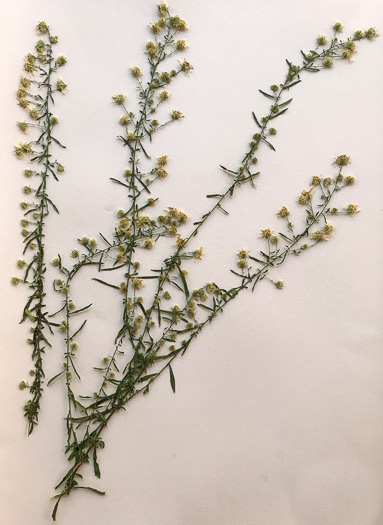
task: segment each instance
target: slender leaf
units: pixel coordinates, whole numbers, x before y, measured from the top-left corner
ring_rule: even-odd
[[[173,393],[177,392],[176,391],[175,379],[173,371],[171,365],[169,364],[170,382]]]

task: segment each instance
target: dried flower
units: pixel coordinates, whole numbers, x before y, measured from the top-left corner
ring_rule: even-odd
[[[19,128],[22,132],[27,133],[27,132],[29,128],[28,123],[24,121],[19,120],[18,119],[17,124]]]
[[[161,101],[162,102],[166,100],[170,97],[170,95],[168,91],[164,90],[165,91],[160,92],[158,96]]]
[[[311,193],[304,190],[303,190],[298,200],[298,203],[301,205],[307,205],[312,199],[312,195]]]
[[[34,55],[30,54],[29,54],[25,57],[24,62],[24,68],[26,72],[33,74],[37,69],[36,65],[35,64],[36,59]]]
[[[170,83],[172,79],[171,75],[167,72],[162,72],[160,73],[159,74],[159,78],[162,82],[169,83]]]
[[[64,94],[66,93],[67,84],[63,81],[61,77],[57,80],[56,84],[57,90]]]
[[[333,59],[329,56],[325,56],[323,60],[323,66],[328,69],[332,68],[334,65],[334,63]]]
[[[318,176],[314,176],[311,182],[312,187],[313,186],[317,186],[320,185],[321,181],[323,180],[322,178]]]
[[[119,94],[112,97],[114,101],[117,105],[123,105],[125,101],[126,97],[127,96],[123,94]]]
[[[36,108],[31,108],[29,112],[30,116],[33,120],[38,120],[39,118],[39,114]]]
[[[37,24],[36,29],[37,33],[40,35],[46,34],[49,30],[49,27],[46,21],[41,21]]]
[[[320,231],[312,232],[310,236],[312,240],[313,240],[316,242],[322,242],[327,240],[325,233],[321,230]]]
[[[58,56],[56,60],[56,64],[60,67],[66,64],[67,60],[67,58],[63,55],[59,55],[61,56]]]
[[[261,232],[259,236],[260,238],[269,239],[270,239],[273,233],[273,230],[270,228],[266,228],[268,229],[261,230]]]
[[[351,203],[346,207],[344,208],[347,214],[351,216],[354,216],[356,213],[360,212],[360,209],[359,209],[357,204],[353,204]]]
[[[284,281],[282,280],[280,280],[276,282],[275,285],[277,289],[283,289],[284,287]]]
[[[184,117],[184,116],[181,112],[177,110],[173,110],[170,115],[171,115],[172,120],[177,120]]]
[[[336,158],[333,164],[340,166],[344,166],[348,165],[351,161],[350,160],[350,156],[345,155],[341,155]]]
[[[146,239],[144,242],[144,247],[147,249],[152,249],[154,245],[154,243],[152,239]]]
[[[142,280],[136,277],[132,279],[132,285],[135,290],[137,290],[142,289],[145,285]]]
[[[146,50],[149,55],[149,56],[153,58],[157,56],[158,48],[157,50],[157,45],[151,41],[147,41],[146,46]]]
[[[33,150],[30,144],[29,143],[21,142],[15,145],[15,152],[16,156],[20,159],[23,158],[24,154],[32,154],[33,152]]]
[[[240,250],[237,254],[238,259],[242,260],[247,259],[248,254],[250,251],[249,249],[248,251],[241,249],[243,250]]]
[[[364,34],[367,39],[371,41],[380,36],[376,27],[370,27],[372,28],[367,29]]]
[[[132,119],[127,115],[122,115],[119,121],[120,124],[125,126],[129,125],[132,121]]]
[[[162,2],[156,7],[158,7],[159,15],[162,17],[166,17],[168,13],[168,6],[167,2]]]
[[[177,15],[169,18],[169,27],[173,28],[179,31],[186,31],[188,28],[187,23],[178,16]]]
[[[283,206],[279,212],[277,212],[277,216],[280,218],[287,218],[289,216],[290,212],[286,206]]]
[[[344,181],[346,186],[353,185],[355,182],[355,177],[353,175],[349,175],[345,177]]]
[[[338,33],[342,32],[344,27],[343,26],[341,22],[338,21],[334,24],[333,29],[334,31]]]
[[[323,46],[327,44],[328,40],[326,35],[324,34],[319,34],[317,38],[317,44]]]
[[[151,28],[152,33],[156,35],[160,33],[162,28],[161,24],[157,23],[151,23],[150,25],[149,23],[150,30]]]
[[[202,257],[203,251],[203,247],[200,247],[200,248],[194,251],[193,254],[194,258],[197,259],[201,259]]]
[[[332,223],[327,222],[324,226],[323,229],[324,234],[328,237],[331,237],[333,233],[335,228],[334,227]]]
[[[175,47],[177,51],[181,51],[187,49],[189,47],[186,43],[185,40],[179,40],[175,42]]]
[[[184,59],[181,63],[181,61],[179,61],[180,65],[181,72],[182,71],[187,74],[190,73],[191,70],[194,69],[192,65]]]
[[[138,78],[144,75],[142,71],[139,67],[135,66],[132,66],[130,69],[131,73],[134,78]]]

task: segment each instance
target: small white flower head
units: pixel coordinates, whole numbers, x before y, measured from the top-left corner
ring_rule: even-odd
[[[269,239],[271,238],[273,234],[273,230],[270,228],[265,229],[261,230],[259,237],[265,239]]]
[[[61,56],[58,56],[56,60],[56,64],[60,67],[66,64],[67,60],[67,58],[63,55],[59,55]]]
[[[184,59],[183,61],[179,61],[180,65],[180,68],[184,73],[189,74],[192,69],[194,69],[192,65]]]
[[[161,17],[166,17],[168,14],[168,6],[167,2],[164,1],[157,5],[158,9],[159,15]]]
[[[17,124],[19,128],[23,133],[27,133],[29,128],[28,123],[24,121],[19,120],[18,119]]]
[[[327,36],[324,34],[319,34],[317,38],[317,44],[323,46],[327,44],[328,40]]]
[[[137,79],[138,78],[144,75],[142,71],[139,67],[133,66],[130,69],[132,76]]]
[[[342,23],[338,21],[334,23],[333,30],[337,33],[341,33],[343,31],[344,27]]]
[[[307,205],[312,199],[312,194],[309,192],[305,190],[304,189],[299,197],[298,202],[301,205]]]
[[[331,69],[334,65],[334,63],[333,59],[329,56],[325,56],[322,63],[323,63],[323,67],[327,69]]]
[[[277,212],[277,216],[280,218],[287,218],[289,216],[290,212],[286,206],[284,206]]]
[[[170,95],[168,91],[164,90],[165,91],[161,91],[158,96],[159,96],[160,101],[162,102],[166,100],[170,97]]]
[[[64,94],[66,93],[67,84],[65,83],[61,77],[57,80],[56,85],[56,87],[58,91]]]
[[[370,27],[372,28],[367,29],[364,34],[367,39],[371,41],[378,37],[379,37],[379,33],[376,27]]]
[[[117,105],[123,105],[125,101],[126,97],[126,95],[124,94],[119,94],[112,97],[114,101]]]
[[[349,175],[345,177],[344,182],[346,186],[349,186],[354,184],[355,182],[355,177],[353,175]]]
[[[185,40],[179,40],[175,42],[175,47],[177,51],[181,51],[187,49],[189,47],[186,43]]]
[[[339,166],[344,166],[348,165],[351,161],[350,160],[350,156],[345,155],[341,155],[336,158],[333,164]]]
[[[177,15],[169,18],[169,27],[170,27],[179,31],[184,31],[188,30],[188,27],[186,21],[185,21],[178,16]]]
[[[355,214],[360,212],[360,209],[359,209],[357,204],[353,204],[351,203],[346,207],[344,208],[347,214],[351,216],[354,216]]]
[[[178,120],[184,117],[184,116],[181,111],[175,110],[173,110],[170,115],[172,120]]]
[[[37,33],[40,35],[46,34],[49,30],[49,26],[46,21],[41,21],[37,24],[36,29]]]

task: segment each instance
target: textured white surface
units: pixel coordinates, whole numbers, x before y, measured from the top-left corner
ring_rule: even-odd
[[[290,207],[314,174],[331,174],[333,157],[346,153],[353,157],[349,172],[356,175],[358,184],[339,195],[340,205],[357,201],[363,211],[357,217],[336,219],[337,233],[329,243],[286,263],[275,277],[286,280],[283,293],[264,283],[255,294],[243,294],[200,336],[184,357],[174,364],[178,394],[172,394],[167,377],[160,379],[146,398],[139,398],[113,421],[105,436],[107,447],[99,456],[103,478],[95,483],[89,468],[89,483],[107,491],[105,498],[81,491],[62,503],[58,520],[61,525],[382,525],[383,521],[382,483],[383,449],[382,296],[383,113],[381,100],[383,38],[373,43],[361,41],[353,64],[337,63],[334,70],[306,76],[292,92],[294,100],[287,114],[277,120],[276,153],[262,149],[259,166],[262,173],[256,191],[243,187],[228,206],[230,217],[215,215],[196,239],[205,249],[204,261],[192,266],[194,285],[208,281],[235,282],[228,272],[238,248],[256,249],[259,228],[279,227],[275,213],[283,203]],[[1,107],[0,140],[2,184],[1,341],[0,523],[6,525],[44,525],[50,523],[52,489],[67,465],[63,458],[65,397],[59,382],[50,388],[43,403],[39,427],[27,440],[21,408],[25,397],[16,387],[30,369],[25,327],[17,325],[26,292],[24,288],[10,289],[9,280],[22,249],[19,228],[23,162],[12,158],[11,146],[21,139],[14,122],[23,115],[13,99],[24,56],[35,44],[33,29],[37,20],[46,19],[61,39],[58,49],[70,59],[61,73],[71,91],[57,102],[58,135],[68,149],[57,154],[67,171],[50,192],[62,213],[50,216],[47,234],[49,260],[58,252],[69,254],[78,236],[110,232],[116,211],[124,205],[124,195],[107,179],[121,173],[127,160],[126,151],[117,140],[119,112],[109,97],[122,91],[135,101],[134,84],[127,70],[132,65],[146,66],[142,47],[150,36],[145,25],[155,17],[154,1],[92,0],[20,0],[1,3]],[[383,32],[383,13],[379,0],[280,0],[271,3],[258,0],[174,0],[170,7],[189,22],[187,59],[196,67],[192,75],[169,86],[173,95],[168,108],[182,110],[188,117],[163,131],[154,142],[152,156],[168,153],[170,177],[157,189],[163,206],[176,205],[195,219],[210,205],[203,195],[224,189],[228,181],[217,165],[237,166],[255,129],[250,113],[264,114],[269,104],[257,91],[284,80],[286,59],[300,61],[299,49],[309,50],[318,32],[327,32],[337,19],[345,23],[345,35],[376,24]],[[88,281],[78,288],[78,302],[94,301],[78,362],[88,385],[97,380],[86,368],[108,352],[116,327],[117,298]],[[47,377],[56,373],[62,361],[59,337],[46,358]]]

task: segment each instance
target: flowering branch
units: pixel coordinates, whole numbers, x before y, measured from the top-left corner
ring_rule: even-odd
[[[292,99],[283,100],[284,93],[299,83],[304,72],[315,72],[333,67],[336,59],[350,60],[356,48],[355,41],[365,38],[371,40],[378,35],[374,27],[343,42],[337,38],[342,29],[341,24],[334,24],[334,35],[329,43],[325,35],[318,35],[316,50],[303,54],[303,63],[298,66],[288,61],[287,75],[281,84],[271,86],[270,92],[260,92],[272,102],[267,115],[261,118],[252,113],[258,130],[252,139],[239,167],[235,171],[220,166],[233,179],[225,191],[206,196],[217,201],[196,223],[184,239],[177,230],[187,222],[187,214],[171,206],[155,219],[146,214],[148,208],[155,206],[157,199],[152,196],[152,184],[167,177],[168,155],[159,156],[153,164],[148,149],[154,134],[176,120],[183,118],[182,111],[174,110],[162,124],[154,115],[170,95],[166,88],[180,72],[189,73],[193,68],[186,60],[180,61],[177,69],[159,72],[159,68],[166,59],[187,47],[185,40],[176,40],[177,32],[187,30],[187,23],[178,16],[171,16],[166,3],[158,5],[159,19],[149,26],[155,38],[146,44],[149,68],[148,82],[143,83],[143,71],[137,66],[131,67],[131,74],[136,79],[139,98],[139,111],[137,116],[126,107],[126,95],[120,93],[112,98],[124,111],[119,121],[126,131],[119,138],[129,152],[129,165],[122,180],[113,178],[113,182],[124,188],[129,199],[128,209],[118,211],[118,223],[111,239],[100,233],[104,248],[99,248],[97,239],[84,236],[78,240],[87,252],[83,255],[75,248],[70,255],[77,260],[72,268],[67,268],[59,255],[56,263],[64,279],[55,279],[55,289],[64,295],[63,305],[57,313],[64,312],[65,316],[58,328],[65,336],[65,362],[63,368],[50,382],[65,375],[68,401],[66,453],[72,465],[56,488],[60,488],[52,516],[55,521],[60,500],[76,489],[87,489],[103,495],[98,489],[79,485],[81,467],[91,461],[96,477],[100,477],[97,450],[104,447],[102,434],[110,419],[139,393],[147,394],[152,384],[165,370],[169,371],[171,388],[175,391],[176,385],[171,364],[176,357],[185,353],[191,342],[240,291],[257,286],[262,280],[269,280],[280,290],[285,285],[282,280],[273,281],[269,276],[269,271],[283,263],[290,254],[297,255],[330,238],[334,227],[327,221],[328,215],[355,214],[359,208],[351,204],[342,213],[328,207],[334,194],[350,184],[352,179],[342,179],[341,167],[348,164],[348,156],[337,157],[336,164],[340,169],[335,179],[314,177],[310,190],[302,192],[297,203],[306,207],[306,225],[299,234],[295,234],[285,205],[277,215],[287,220],[287,232],[276,235],[270,229],[262,230],[261,235],[268,245],[257,259],[244,250],[238,252],[237,269],[231,271],[242,280],[238,286],[228,289],[210,283],[190,292],[184,261],[202,258],[202,248],[186,250],[189,242],[217,209],[227,214],[222,205],[227,197],[232,197],[236,188],[249,181],[254,187],[254,180],[260,173],[254,173],[251,167],[257,163],[256,155],[263,144],[275,150],[269,138],[278,132],[270,123],[287,111]],[[113,351],[102,359],[102,365],[94,367],[102,374],[101,386],[93,396],[76,396],[71,385],[72,377],[78,374],[74,362],[77,346],[75,337],[84,328],[86,321],[73,328],[73,316],[88,309],[91,305],[76,308],[71,297],[71,289],[74,278],[82,267],[93,264],[99,272],[124,271],[124,279],[121,284],[94,278],[100,284],[118,290],[122,295],[122,323],[115,338]],[[157,269],[145,272],[136,257],[140,250],[151,250],[166,237],[176,237],[176,247]],[[154,280],[156,287],[152,298],[146,300],[140,295],[148,280]],[[173,293],[181,297],[182,305],[166,306]],[[322,202],[314,208],[312,200],[315,189],[320,189]],[[298,245],[305,236],[313,243]],[[151,164],[147,170],[141,171],[141,163]],[[197,312],[206,315],[199,321]],[[280,248],[281,237],[286,244]],[[181,343],[176,343],[179,336],[183,338]],[[320,222],[321,229],[313,231]]]
[[[25,57],[24,70],[28,76],[22,75],[16,97],[21,108],[28,112],[31,121],[18,120],[18,127],[25,134],[31,129],[39,137],[31,142],[20,142],[15,147],[15,155],[22,160],[26,154],[31,156],[30,162],[38,164],[37,169],[25,168],[24,173],[25,177],[37,180],[37,189],[25,184],[23,191],[25,195],[33,197],[33,202],[23,201],[20,206],[24,212],[24,217],[21,221],[25,247],[23,252],[24,256],[29,248],[35,252],[30,261],[22,258],[17,261],[18,268],[25,269],[22,281],[28,285],[32,292],[24,308],[21,322],[29,318],[32,323],[31,336],[27,341],[32,347],[32,359],[35,367],[29,372],[33,380],[31,386],[24,380],[19,385],[20,389],[29,389],[32,397],[23,408],[28,421],[28,435],[32,432],[38,420],[44,380],[43,357],[46,346],[51,346],[45,333],[46,329],[53,333],[45,308],[45,290],[44,275],[46,270],[45,249],[44,239],[45,235],[45,221],[52,207],[58,214],[58,210],[50,198],[47,191],[48,180],[51,175],[57,181],[60,174],[64,172],[64,168],[59,162],[51,160],[54,145],[64,147],[53,134],[53,129],[59,122],[58,117],[52,114],[53,96],[56,92],[65,93],[66,85],[61,78],[57,79],[55,88],[53,84],[53,74],[67,62],[63,54],[54,59],[52,46],[58,43],[58,37],[51,34],[48,24],[44,21],[38,23],[36,30],[41,37],[36,44],[34,53],[30,53]],[[12,276],[12,282],[15,286],[20,282],[20,278]],[[35,73],[39,78],[35,79]]]

